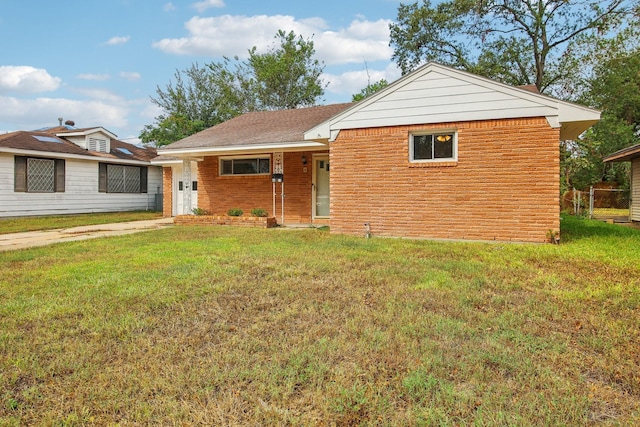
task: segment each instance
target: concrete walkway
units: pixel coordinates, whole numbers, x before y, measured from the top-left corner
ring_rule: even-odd
[[[101,237],[130,234],[148,230],[157,229],[173,225],[173,218],[163,218],[159,219],[105,224],[75,227],[67,229],[60,229],[7,234],[0,234],[0,252],[5,251],[41,246],[55,243],[75,241]]]

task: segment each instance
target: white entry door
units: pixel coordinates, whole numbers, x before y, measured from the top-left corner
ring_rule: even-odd
[[[179,165],[173,166],[172,176],[173,174],[173,215],[191,214],[193,209],[198,207],[197,188],[197,168],[192,161],[191,174],[192,182],[188,183],[189,187],[191,190],[191,208],[185,209],[184,206],[184,192],[186,188],[185,184],[183,181],[183,166]]]
[[[329,218],[330,214],[330,181],[329,176],[330,172],[329,155],[318,155],[313,157],[314,164],[313,165],[313,218]]]

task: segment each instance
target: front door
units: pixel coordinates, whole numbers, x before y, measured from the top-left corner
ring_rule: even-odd
[[[314,162],[313,167],[313,218],[329,218],[330,214],[330,195],[329,186],[330,182],[329,178],[330,168],[328,155],[317,155],[312,158]]]
[[[173,216],[193,213],[193,209],[198,207],[197,188],[197,168],[192,165],[191,176],[193,181],[188,184],[191,191],[191,207],[186,209],[184,206],[184,191],[186,190],[186,186],[183,180],[183,169],[182,165],[175,165],[172,172],[173,178]]]

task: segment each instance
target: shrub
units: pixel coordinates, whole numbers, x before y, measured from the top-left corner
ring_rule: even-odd
[[[255,208],[251,210],[251,216],[258,217],[266,217],[268,216],[268,212],[265,209],[261,208]]]
[[[229,216],[233,216],[238,217],[243,215],[243,210],[239,208],[232,208],[227,211],[227,215]]]
[[[207,210],[202,208],[193,208],[192,211],[193,214],[197,216],[207,215],[211,215],[210,211]]]

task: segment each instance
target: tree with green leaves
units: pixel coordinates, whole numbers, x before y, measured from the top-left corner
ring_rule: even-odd
[[[309,40],[305,40],[293,32],[286,33],[280,29],[276,36],[280,41],[280,47],[270,49],[267,53],[259,54],[255,46],[250,50],[247,65],[251,75],[258,110],[277,110],[313,106],[324,93],[324,89],[320,78],[325,66],[314,57],[315,52],[313,42]]]
[[[357,102],[362,100],[384,88],[389,84],[386,79],[382,79],[374,83],[368,83],[366,87],[362,89],[359,93],[352,95],[352,102]]]
[[[572,42],[583,36],[603,36],[622,27],[632,15],[636,5],[634,0],[608,0],[588,1],[566,0],[447,0],[434,5],[428,0],[410,4],[401,4],[398,10],[397,22],[391,25],[390,44],[394,49],[393,58],[405,74],[426,61],[435,61],[514,85],[534,84],[541,93],[552,93],[554,87],[573,75]]]
[[[163,146],[249,111],[287,109],[314,105],[324,93],[324,86],[320,78],[325,66],[314,58],[315,52],[313,40],[306,40],[292,32],[286,33],[280,30],[275,37],[279,44],[272,46],[266,53],[258,53],[256,46],[248,51],[248,59],[241,61],[236,56],[232,59],[226,57],[220,62],[214,62],[201,67],[196,63],[184,70],[174,73],[175,82],[171,82],[164,88],[156,87],[157,96],[150,98],[162,111],[153,124],[145,126],[140,136],[143,143]]]
[[[563,164],[568,183],[577,188],[585,188],[594,183],[602,181],[615,182],[627,186],[629,163],[603,163],[603,158],[621,149],[640,143],[640,48],[637,35],[630,27],[627,37],[598,44],[598,53],[593,54],[598,60],[593,62],[590,76],[586,81],[588,87],[580,101],[602,110],[601,119],[579,140],[564,145],[565,157]],[[636,40],[635,44],[630,40]]]

